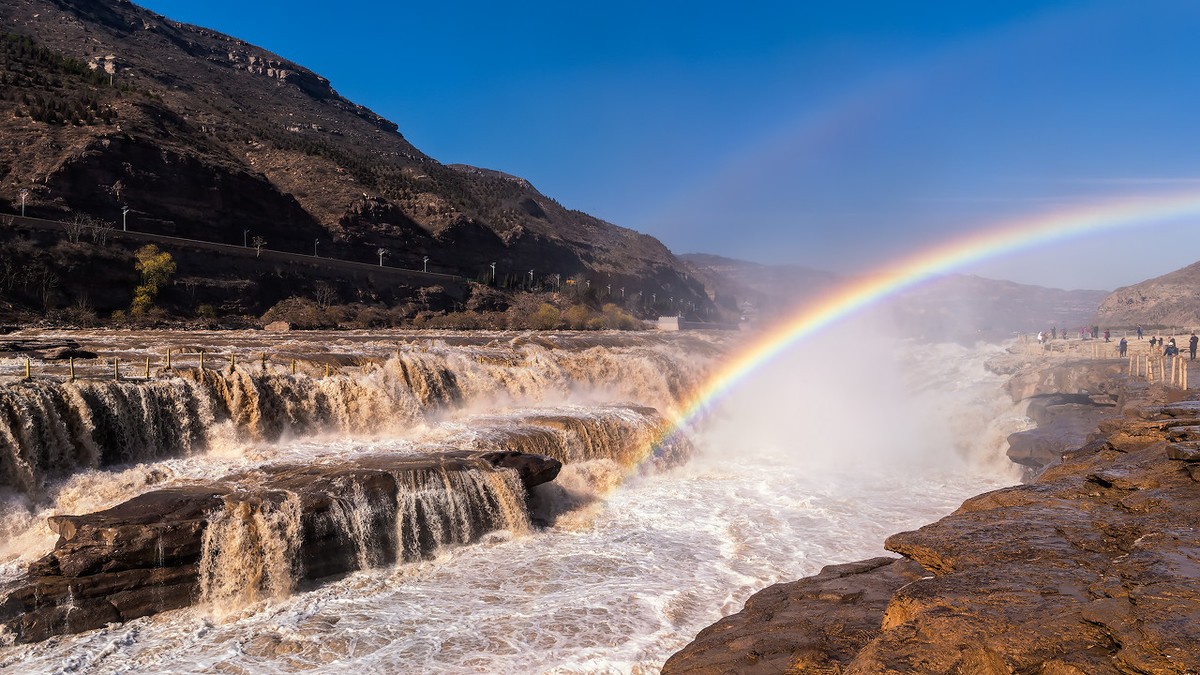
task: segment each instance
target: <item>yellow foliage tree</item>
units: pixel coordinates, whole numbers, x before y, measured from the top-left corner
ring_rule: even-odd
[[[170,254],[159,250],[154,244],[149,244],[138,250],[136,254],[136,269],[142,274],[142,284],[135,288],[133,304],[130,311],[134,314],[143,314],[151,309],[154,300],[161,288],[167,285],[177,268],[176,264]]]

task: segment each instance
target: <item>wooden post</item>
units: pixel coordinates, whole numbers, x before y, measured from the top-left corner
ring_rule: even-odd
[[[148,355],[145,360],[145,372],[144,376],[147,381],[150,377],[150,358]]]
[[[172,368],[171,362],[171,358],[172,350],[169,348],[166,355],[166,369],[169,370]]]
[[[328,364],[326,364],[325,367],[325,377],[328,378],[330,374],[330,368]]]
[[[200,353],[200,364],[199,366],[202,371],[205,367],[204,363],[205,359],[204,357],[206,352],[202,351]]]
[[[120,377],[119,376],[119,358],[114,356],[114,381],[119,381]]]
[[[27,356],[26,360],[25,379],[27,380],[31,379],[31,363],[29,358]]]
[[[75,381],[75,377],[73,357],[69,357],[69,381]]]
[[[266,366],[266,357],[265,352],[261,352],[260,358],[261,360],[261,369],[265,374]]]
[[[291,374],[294,375],[296,374],[296,363],[295,359],[291,359]]]
[[[230,354],[230,369],[229,371],[231,374],[235,372],[236,364],[236,354]]]

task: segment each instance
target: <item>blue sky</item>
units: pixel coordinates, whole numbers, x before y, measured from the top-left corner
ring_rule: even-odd
[[[259,45],[326,76],[342,95],[391,119],[417,148],[445,163],[467,163],[520,175],[565,205],[658,237],[676,253],[709,252],[766,263],[787,263],[853,273],[979,228],[1116,198],[1200,190],[1200,2],[761,2],[742,5],[702,2],[404,2],[283,0],[143,0],[142,5],[176,20],[207,26]],[[1154,223],[1032,251],[965,271],[1053,287],[1113,289],[1200,261],[1200,215],[1194,220]]]

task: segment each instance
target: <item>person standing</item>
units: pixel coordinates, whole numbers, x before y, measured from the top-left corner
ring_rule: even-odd
[[[1189,339],[1189,348],[1190,360],[1195,360],[1196,356],[1198,343],[1200,343],[1200,338],[1193,332]]]
[[[1126,355],[1127,346],[1128,346],[1126,338],[1122,337],[1118,344],[1118,351],[1120,356],[1123,357]]]
[[[1138,324],[1136,329],[1137,333],[1137,339],[1139,340],[1143,339],[1143,329],[1141,324]]]
[[[1110,332],[1108,329],[1104,329],[1104,339],[1105,343],[1110,342]]]

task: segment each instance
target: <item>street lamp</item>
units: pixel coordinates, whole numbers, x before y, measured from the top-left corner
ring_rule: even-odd
[[[319,239],[314,239],[314,257],[317,257],[317,246],[319,243]]]
[[[495,279],[495,274],[496,262],[492,262],[490,263],[491,271],[491,281],[494,285]]]
[[[122,227],[123,231],[127,231],[127,215],[130,209],[126,206],[122,206]]]
[[[248,247],[248,234],[250,230],[248,229],[244,229],[243,232],[243,245],[244,247]]]
[[[530,269],[532,270],[529,270],[530,282],[532,286],[532,284],[534,280],[534,270]]]
[[[423,271],[426,272],[428,271],[428,262],[430,258],[427,255],[423,257]]]
[[[21,216],[25,218],[25,204],[26,198],[28,194],[28,189],[21,189],[19,194],[21,201]]]
[[[622,299],[626,298],[625,297],[625,287],[621,287],[620,290]]]
[[[379,257],[379,266],[382,267],[383,265],[383,256],[387,253],[386,249],[382,248],[378,248],[377,253]]]

